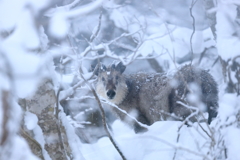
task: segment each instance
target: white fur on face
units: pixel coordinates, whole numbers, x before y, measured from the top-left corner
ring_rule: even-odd
[[[128,90],[127,85],[125,83],[121,83],[120,81],[116,87],[116,91],[115,89],[116,94],[113,99],[109,99],[107,95],[107,91],[103,83],[101,82],[103,81],[98,81],[96,87],[96,91],[99,96],[117,105],[121,104],[121,103],[125,98],[127,96]]]

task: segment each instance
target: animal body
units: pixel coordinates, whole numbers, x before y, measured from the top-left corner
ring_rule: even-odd
[[[140,73],[127,75],[123,74],[126,68],[120,61],[120,63],[111,65],[107,67],[102,64],[97,68],[95,73],[98,77],[96,85],[96,91],[99,96],[115,104],[120,108],[129,113],[135,111],[136,119],[143,124],[150,125],[157,121],[170,119],[183,120],[193,113],[194,109],[185,106],[189,105],[194,105],[193,101],[188,102],[188,95],[191,95],[191,89],[188,84],[195,84],[199,87],[200,95],[199,93],[200,99],[203,105],[206,105],[206,109],[209,114],[208,123],[210,123],[213,117],[217,117],[218,99],[218,93],[217,84],[209,73],[203,70],[197,69],[189,65],[186,66],[181,69],[172,77],[167,76],[167,74],[150,73]],[[133,125],[136,132],[142,131],[141,127],[137,123],[131,122],[127,122],[132,125]],[[126,121],[126,115],[117,109],[115,109],[116,112],[121,119]],[[197,114],[188,119],[193,122],[197,121]]]

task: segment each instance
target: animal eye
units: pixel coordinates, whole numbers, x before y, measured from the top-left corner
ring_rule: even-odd
[[[106,78],[102,77],[102,81],[105,81],[105,79]]]

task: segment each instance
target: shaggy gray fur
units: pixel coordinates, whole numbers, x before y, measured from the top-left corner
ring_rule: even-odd
[[[171,78],[164,74],[159,74],[155,73],[151,74],[146,73],[142,73],[126,75],[122,74],[126,67],[121,62],[107,67],[103,65],[99,66],[96,72],[98,76],[98,81],[96,85],[96,92],[102,97],[117,105],[122,109],[129,113],[134,112],[138,121],[147,125],[151,125],[157,121],[172,119],[179,120],[179,119],[183,120],[191,114],[195,110],[187,108],[187,107],[181,103],[195,107],[199,107],[201,103],[206,106],[206,110],[209,114],[208,123],[212,122],[212,118],[217,116],[218,100],[218,92],[217,85],[212,76],[206,71],[187,65],[178,70],[175,75]],[[128,124],[133,125],[136,132],[142,131],[142,128],[136,123],[127,120],[126,115],[115,109],[120,118],[128,122]],[[190,88],[193,83],[195,85],[199,92],[195,93],[200,100],[196,105],[192,100],[188,100],[193,92]],[[197,121],[197,115],[196,115],[188,119],[193,122]],[[172,118],[177,117],[179,118]]]

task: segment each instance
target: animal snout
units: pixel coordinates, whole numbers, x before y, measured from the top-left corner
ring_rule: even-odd
[[[110,98],[108,99],[113,99],[116,94],[117,93],[113,90],[109,90],[107,93],[107,96]]]

